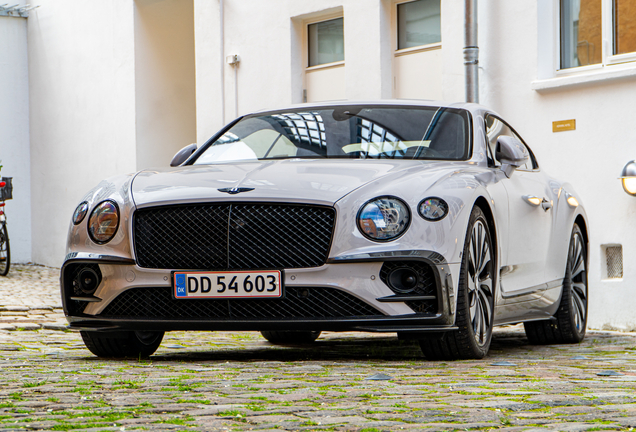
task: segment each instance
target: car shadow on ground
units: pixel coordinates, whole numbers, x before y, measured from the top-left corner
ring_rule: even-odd
[[[152,357],[153,361],[183,362],[218,361],[256,362],[267,361],[287,362],[336,360],[341,361],[422,361],[424,357],[416,340],[400,340],[395,336],[370,336],[341,337],[332,333],[327,337],[318,339],[315,343],[300,345],[274,345],[257,336],[238,344],[222,343],[216,345],[194,346],[190,344],[186,346],[177,346],[167,343]],[[510,356],[533,349],[522,332],[507,333],[495,332],[492,342],[489,357]]]

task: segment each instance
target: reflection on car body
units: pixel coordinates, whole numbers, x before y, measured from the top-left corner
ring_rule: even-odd
[[[587,315],[587,219],[580,199],[570,184],[548,177],[525,142],[500,116],[479,105],[391,101],[384,102],[305,105],[247,115],[231,123],[197,150],[189,146],[176,155],[171,168],[149,170],[105,180],[82,199],[70,225],[67,254],[61,277],[63,304],[72,328],[80,330],[87,347],[99,357],[151,355],[158,347],[166,330],[256,330],[273,343],[312,342],[323,331],[395,332],[401,337],[419,340],[423,352],[428,359],[481,358],[487,354],[494,325],[523,322],[532,343],[578,342],[584,337]]]

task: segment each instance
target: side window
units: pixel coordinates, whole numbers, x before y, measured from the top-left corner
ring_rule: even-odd
[[[499,136],[510,136],[515,138],[522,142],[525,145],[530,157],[524,165],[518,168],[520,170],[525,170],[530,171],[538,168],[538,165],[532,152],[525,143],[523,139],[507,124],[502,120],[492,115],[486,115],[486,129],[487,139],[489,146],[489,161],[491,158],[494,162],[494,166],[499,166],[502,164],[495,159],[496,151],[496,146]]]

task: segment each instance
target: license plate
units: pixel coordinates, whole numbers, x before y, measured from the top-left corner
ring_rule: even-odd
[[[232,272],[174,272],[173,277],[175,298],[179,299],[194,298],[278,298],[282,296],[281,277],[281,271],[236,271]]]

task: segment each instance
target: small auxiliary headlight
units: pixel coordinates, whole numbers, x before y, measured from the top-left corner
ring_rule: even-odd
[[[94,208],[90,216],[88,226],[88,231],[89,235],[93,241],[100,244],[108,242],[113,238],[117,231],[119,223],[119,210],[117,206],[113,201],[108,200],[100,203]]]
[[[373,240],[382,241],[388,241],[396,239],[405,232],[410,223],[410,211],[408,207],[404,202],[397,198],[391,197],[378,197],[369,201],[362,206],[358,214],[357,223],[359,229],[363,235]]]
[[[89,207],[87,202],[81,202],[77,207],[74,212],[72,220],[75,225],[81,223],[84,219],[88,211]]]
[[[425,219],[429,221],[438,221],[444,218],[448,213],[449,208],[447,203],[443,199],[436,197],[430,197],[421,201],[418,207],[418,211],[420,215]]]

